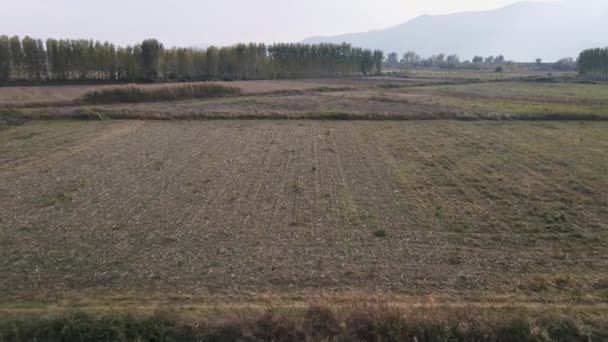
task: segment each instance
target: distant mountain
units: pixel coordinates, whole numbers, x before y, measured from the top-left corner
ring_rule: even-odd
[[[508,59],[519,61],[532,61],[538,57],[551,62],[563,57],[577,57],[580,51],[587,48],[608,46],[608,0],[564,0],[549,2],[521,2],[495,10],[478,12],[468,12],[435,16],[423,15],[403,24],[382,30],[329,37],[314,37],[304,40],[305,43],[339,43],[346,42],[357,46],[401,53],[412,50],[423,56],[428,56],[440,53],[456,53],[463,59],[470,59],[475,55],[485,56],[502,54]]]

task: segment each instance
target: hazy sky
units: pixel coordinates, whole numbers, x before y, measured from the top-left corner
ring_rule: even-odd
[[[110,41],[120,44],[130,44],[149,37],[158,38],[167,45],[226,45],[238,42],[260,42],[299,41],[310,36],[339,34],[384,28],[402,23],[421,14],[442,14],[462,11],[491,9],[515,2],[518,0],[434,0],[417,1],[403,0],[174,0],[107,0],[99,1],[77,0],[3,0],[0,16],[0,34],[19,35],[28,35],[38,38],[91,38]]]

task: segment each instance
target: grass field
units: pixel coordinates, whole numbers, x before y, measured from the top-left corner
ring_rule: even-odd
[[[445,341],[450,340],[508,341],[521,340],[603,341],[608,335],[608,125],[604,119],[608,87],[601,85],[513,82],[437,85],[385,77],[365,79],[233,82],[245,95],[218,99],[90,106],[56,104],[46,108],[24,100],[6,112],[0,143],[0,340],[60,339],[50,327],[70,326],[75,337],[109,332],[126,335],[130,325],[173,336],[205,336],[204,340],[379,340]],[[59,99],[63,89],[48,88],[40,100]],[[0,99],[10,99],[13,88],[0,88]],[[325,120],[241,120],[248,119],[316,118]],[[66,95],[69,102],[92,90]],[[81,117],[130,120],[66,120]],[[493,111],[508,105],[518,110]],[[143,119],[183,119],[169,121]]]

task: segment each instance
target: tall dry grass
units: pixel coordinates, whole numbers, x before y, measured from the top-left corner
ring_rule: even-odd
[[[538,313],[512,309],[420,309],[416,311],[404,312],[388,308],[355,308],[340,312],[327,307],[309,307],[299,312],[273,309],[263,312],[237,315],[220,323],[214,323],[194,317],[182,318],[175,312],[157,312],[151,316],[127,314],[96,314],[81,312],[64,313],[54,317],[34,317],[0,321],[0,341],[303,341],[485,341],[489,342],[516,341],[604,341],[606,331],[605,320],[601,319],[582,323],[562,313]]]
[[[242,94],[241,89],[233,87],[212,83],[199,83],[197,84],[173,85],[166,85],[154,87],[147,87],[135,85],[131,85],[108,88],[104,88],[88,92],[81,97],[81,101],[86,104],[132,103],[150,102],[173,101],[225,97],[228,96],[236,96]]]

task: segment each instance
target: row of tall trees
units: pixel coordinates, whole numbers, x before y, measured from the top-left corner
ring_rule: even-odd
[[[397,69],[409,69],[417,67],[422,68],[461,69],[480,69],[493,67],[509,63],[506,60],[504,56],[487,56],[489,57],[476,56],[470,61],[461,61],[458,55],[454,54],[449,54],[449,55],[442,53],[425,58],[422,57],[413,51],[408,51],[400,58],[396,52],[388,54],[385,64],[386,68]]]
[[[337,45],[331,44],[310,45],[306,44],[276,44],[267,46],[263,44],[240,44],[228,47],[190,48],[165,48],[162,43],[154,39],[149,39],[133,46],[120,47],[110,43],[90,40],[65,40],[49,39],[44,42],[40,39],[0,36],[0,83],[14,80],[37,81],[97,80],[124,81],[189,80],[226,79],[255,79],[340,76],[381,72],[384,56],[383,52],[356,48],[346,44]]]
[[[608,78],[608,47],[606,48],[601,48],[589,49],[582,52],[581,53],[578,59],[579,72],[584,75],[588,75],[593,77]]]

